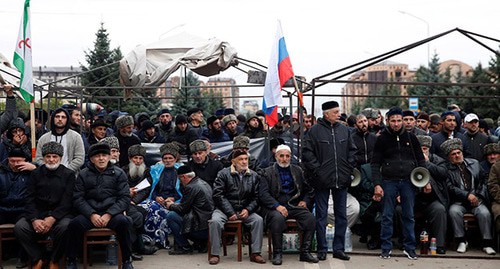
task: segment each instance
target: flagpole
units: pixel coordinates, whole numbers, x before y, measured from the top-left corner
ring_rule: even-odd
[[[35,159],[36,155],[36,136],[35,117],[35,104],[34,102],[35,100],[34,97],[30,103],[30,118],[31,138],[31,143],[32,149],[31,147],[32,161],[35,162],[37,161]]]

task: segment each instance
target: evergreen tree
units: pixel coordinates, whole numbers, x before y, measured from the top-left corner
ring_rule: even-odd
[[[174,115],[181,114],[186,115],[187,111],[191,108],[196,107],[205,108],[202,106],[198,106],[199,101],[200,91],[198,87],[200,83],[197,76],[195,76],[190,70],[186,76],[183,82],[181,89],[177,90],[175,94],[175,99],[174,97],[173,102],[172,110]],[[196,87],[190,87],[194,85]]]
[[[216,91],[215,93],[213,89],[211,89],[207,92],[203,93],[204,100],[203,98],[203,100],[206,105],[206,112],[211,115],[214,114],[217,109],[221,108],[225,108],[225,105],[223,101],[221,93],[217,92]]]

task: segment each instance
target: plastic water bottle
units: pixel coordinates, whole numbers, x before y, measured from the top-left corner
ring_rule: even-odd
[[[326,233],[327,251],[329,252],[333,252],[333,248],[334,230],[333,225],[329,224],[328,224],[326,228]]]
[[[429,250],[430,248],[431,255],[437,255],[437,247],[436,238],[433,237],[431,240],[430,246]]]
[[[106,248],[106,263],[109,265],[117,265],[117,244],[116,237],[115,235],[111,235],[109,241],[110,241],[114,242],[112,244],[108,244]]]
[[[420,254],[423,255],[427,255],[428,253],[428,234],[426,230],[425,229],[421,232],[420,237]]]
[[[345,238],[345,242],[344,246],[345,252],[352,252],[353,248],[352,241],[352,233],[349,227],[347,227],[346,232]]]

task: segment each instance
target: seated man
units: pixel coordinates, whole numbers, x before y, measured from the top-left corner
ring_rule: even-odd
[[[482,235],[483,251],[492,256],[496,253],[492,247],[493,241],[491,215],[486,205],[488,202],[488,197],[486,185],[486,177],[477,160],[470,158],[464,158],[463,153],[462,141],[456,137],[445,141],[440,147],[443,154],[448,157],[448,173],[447,184],[450,195],[450,203],[449,214],[455,238],[458,244],[457,252],[461,253],[465,253],[467,249],[467,244],[465,234],[463,216],[465,212],[472,212],[478,220],[479,229]]]
[[[420,191],[416,196],[415,203],[415,212],[421,213],[424,217],[424,219],[430,229],[430,234],[429,238],[434,237],[436,238],[437,248],[437,254],[446,254],[445,242],[447,231],[447,209],[449,205],[449,197],[446,184],[447,171],[445,160],[437,155],[430,153],[430,149],[432,145],[432,138],[429,136],[417,135],[417,139],[419,140],[425,160],[425,164],[431,176],[429,182]]]
[[[275,156],[277,160],[275,164],[265,169],[263,176],[260,181],[259,200],[262,206],[262,216],[265,217],[267,225],[271,232],[273,247],[273,265],[282,265],[282,253],[283,233],[286,227],[285,220],[291,218],[297,220],[300,228],[303,232],[303,239],[300,248],[300,256],[299,260],[309,262],[316,263],[320,260],[310,254],[311,248],[311,244],[315,230],[315,218],[307,208],[307,203],[311,201],[310,190],[305,181],[302,170],[299,166],[291,164],[291,159],[292,155],[289,147],[285,145],[279,145],[276,150]]]
[[[45,247],[37,244],[38,240],[43,239],[49,236],[53,239],[53,248],[50,263],[50,269],[54,269],[59,268],[59,261],[64,254],[67,243],[67,227],[71,219],[71,205],[75,176],[74,172],[61,164],[61,159],[65,150],[62,145],[56,142],[51,141],[43,145],[42,152],[44,164],[32,172],[30,181],[28,185],[26,203],[26,214],[16,224],[14,232],[17,238],[28,254],[32,262],[32,268],[41,269],[43,264],[42,257]]]
[[[214,183],[213,192],[213,197],[216,208],[212,215],[212,220],[209,224],[210,233],[211,251],[212,256],[209,259],[209,264],[214,265],[219,263],[222,230],[227,221],[241,220],[244,224],[250,228],[251,236],[251,248],[250,261],[261,264],[266,262],[260,254],[261,253],[263,234],[263,219],[255,212],[258,206],[257,201],[259,189],[259,178],[256,172],[252,171],[248,167],[249,154],[243,150],[236,150],[232,152],[232,165],[220,171]]]
[[[98,143],[91,146],[89,152],[90,164],[80,172],[76,180],[73,198],[73,205],[79,215],[72,220],[68,226],[69,242],[67,249],[67,269],[76,269],[76,258],[83,241],[83,234],[87,231],[93,228],[108,228],[115,231],[120,245],[122,255],[123,269],[133,269],[131,258],[131,236],[132,222],[129,217],[123,214],[127,209],[130,202],[130,193],[125,172],[120,168],[110,163],[110,147],[106,144],[102,143]]]
[[[180,203],[176,204],[171,200],[167,200],[166,204],[166,208],[171,211],[167,216],[168,222],[175,240],[176,249],[168,253],[174,255],[191,253],[193,249],[189,244],[188,239],[192,240],[200,252],[206,251],[206,243],[208,239],[208,221],[211,217],[214,209],[214,205],[212,197],[212,189],[210,185],[196,175],[189,166],[184,165],[177,169],[177,174],[183,186],[182,197]]]
[[[219,160],[215,160],[209,157],[209,149],[207,146],[208,141],[200,140],[194,140],[189,146],[191,154],[191,160],[187,163],[196,174],[199,177],[209,184],[212,187],[219,171],[223,169],[223,164]]]

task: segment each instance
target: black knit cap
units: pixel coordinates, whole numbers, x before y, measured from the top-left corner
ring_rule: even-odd
[[[197,107],[193,108],[192,108],[187,111],[187,115],[188,117],[195,113],[199,112],[203,112],[204,111],[200,108]]]
[[[211,125],[219,118],[216,116],[210,116],[207,120],[207,125]]]
[[[168,113],[170,114],[170,110],[166,108],[163,108],[165,109],[161,109],[157,114],[157,117],[161,117],[159,116],[166,113]]]
[[[183,123],[187,123],[187,120],[185,116],[183,115],[177,115],[175,119],[175,124],[177,125]]]
[[[387,111],[386,117],[389,118],[394,115],[401,115],[402,117],[403,113],[402,111],[401,108],[397,107],[396,107],[391,107],[388,112]]]
[[[403,110],[403,117],[411,116],[411,117],[415,118],[415,115],[413,111],[409,110],[405,110],[404,112]]]
[[[184,165],[182,166],[180,166],[177,170],[177,175],[182,175],[187,174],[193,172],[193,171],[190,166]]]
[[[335,101],[329,101],[322,104],[322,110],[324,111],[338,107],[339,107],[339,103]]]
[[[8,153],[8,157],[21,157],[26,159],[27,157],[25,153],[22,149],[18,148],[12,148]]]

